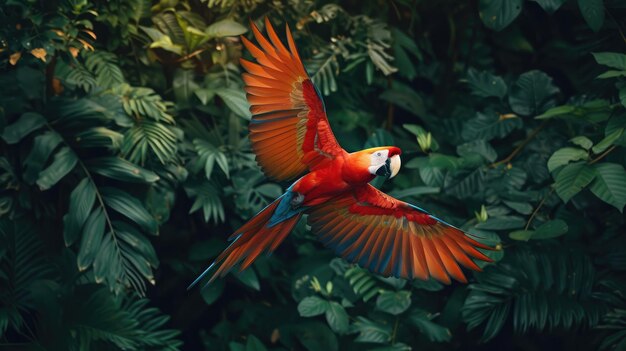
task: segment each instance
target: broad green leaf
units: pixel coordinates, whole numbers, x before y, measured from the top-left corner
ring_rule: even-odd
[[[560,219],[555,219],[544,223],[537,228],[533,234],[532,239],[549,239],[553,238],[558,237],[568,232],[568,226],[566,222]]]
[[[82,271],[86,270],[93,263],[96,256],[100,249],[105,229],[105,215],[101,208],[96,208],[89,216],[84,226],[82,239],[77,257],[77,262],[79,270]]]
[[[532,213],[533,209],[532,205],[526,202],[522,202],[512,201],[503,200],[503,203],[517,212],[521,214],[528,215]]]
[[[577,162],[579,163],[568,164],[559,172],[555,179],[555,189],[560,198],[566,203],[574,196],[577,194],[595,178],[597,173],[594,169],[585,162]]]
[[[377,309],[381,311],[386,312],[393,315],[398,315],[404,312],[410,307],[411,303],[411,291],[402,290],[400,291],[385,291],[381,292],[377,299],[376,304]]]
[[[466,122],[465,123],[461,133],[464,140],[471,141],[479,139],[483,139],[487,141],[497,138],[503,138],[514,130],[522,127],[522,122],[520,118],[513,118],[501,119],[499,115],[494,112],[488,111],[490,112],[478,112],[475,117]]]
[[[393,39],[393,45],[395,64],[398,68],[398,73],[403,76],[411,80],[417,76],[416,63],[423,60],[422,54],[414,39],[409,36],[399,29],[394,27],[391,31]],[[345,67],[344,71],[348,71],[349,69]],[[355,61],[356,62],[364,62],[362,61]]]
[[[525,225],[525,221],[523,218],[516,216],[502,216],[500,217],[491,217],[487,219],[487,221],[477,224],[476,228],[480,229],[491,230],[507,230],[519,228],[523,227]]]
[[[67,214],[64,217],[64,237],[65,245],[68,247],[74,243],[78,238],[85,222],[90,213],[94,203],[95,203],[97,190],[92,182],[88,178],[84,178],[74,189],[70,195],[69,209]]]
[[[560,219],[551,220],[541,225],[535,230],[520,230],[512,232],[508,235],[511,239],[523,241],[527,241],[531,239],[536,240],[549,239],[553,238],[558,237],[568,232],[568,226],[566,222]]]
[[[439,149],[439,145],[437,141],[433,138],[431,133],[427,132],[425,129],[418,125],[412,124],[402,124],[403,128],[407,130],[411,133],[416,136],[416,139],[421,149],[425,152],[432,151],[436,151]]]
[[[210,25],[205,29],[205,33],[211,38],[217,38],[233,36],[237,36],[243,34],[247,32],[247,28],[241,24],[230,19],[225,19],[214,23]]]
[[[125,192],[115,188],[106,187],[101,189],[102,194],[105,204],[124,216],[128,218],[140,226],[145,231],[152,234],[157,234],[158,230],[158,223],[146,209],[140,201],[131,195]]]
[[[338,351],[339,349],[337,337],[326,324],[318,321],[306,321],[291,324],[292,327],[298,342],[302,345],[304,350],[319,351]]]
[[[124,135],[111,129],[104,127],[96,127],[88,129],[82,131],[76,135],[76,141],[80,148],[96,148],[105,147],[114,150],[118,150],[123,141]]]
[[[49,131],[35,137],[32,149],[27,157],[24,161],[25,169],[23,178],[30,184],[33,184],[37,179],[41,171],[44,167],[47,161],[57,147],[62,141],[62,137],[56,132]]]
[[[496,31],[500,31],[506,27],[515,20],[522,10],[522,0],[479,0],[479,15],[482,21],[487,27]]]
[[[612,114],[611,112],[613,108],[607,100],[601,99],[596,99],[587,102],[579,106],[566,105],[554,107],[549,109],[545,112],[535,117],[535,119],[544,119],[559,118],[569,120],[585,120],[594,123],[602,122],[609,118]]]
[[[27,135],[36,130],[44,126],[46,122],[45,118],[41,115],[37,113],[31,112],[26,112],[19,117],[17,121],[5,127],[2,133],[2,137],[7,144],[16,144],[23,138]]]
[[[456,150],[459,155],[464,157],[473,154],[477,154],[483,157],[486,161],[491,162],[495,161],[497,157],[497,154],[493,147],[483,139],[472,141],[459,145]]]
[[[558,168],[567,164],[574,161],[585,160],[589,159],[588,152],[584,150],[579,148],[569,147],[565,147],[558,150],[548,159],[547,166],[549,171],[552,172]]]
[[[593,143],[588,137],[584,136],[577,136],[571,139],[570,138],[570,142],[581,147],[586,150],[589,150],[593,145]]]
[[[272,183],[268,183],[258,186],[256,189],[257,192],[267,197],[267,198],[271,198],[273,199],[277,198],[283,194],[283,190],[279,185]]]
[[[607,149],[624,134],[624,128],[621,128],[614,131],[608,135],[595,145],[592,149],[592,150],[595,154],[599,154],[606,150]]]
[[[390,326],[378,323],[361,316],[358,316],[356,320],[353,325],[355,332],[356,330],[359,334],[355,340],[356,342],[379,343],[386,343],[390,340],[392,331]]]
[[[249,108],[249,104],[246,98],[246,95],[243,89],[227,88],[222,88],[215,91],[215,92],[222,100],[230,110],[237,115],[248,120],[251,119],[251,114]]]
[[[434,278],[430,278],[427,280],[417,279],[413,279],[412,286],[418,289],[422,289],[428,291],[434,292],[436,291],[440,291],[444,289],[444,285],[435,279]]]
[[[235,278],[245,285],[257,291],[260,291],[260,284],[259,279],[255,271],[250,267],[233,275]]]
[[[198,89],[193,92],[203,105],[207,105],[214,97],[216,95],[216,91],[212,89]]]
[[[501,99],[507,94],[507,87],[504,81],[501,77],[493,75],[491,73],[484,71],[478,71],[472,68],[468,72],[467,79],[472,91],[472,94],[481,97],[497,97]]]
[[[253,335],[249,335],[247,339],[246,344],[245,351],[267,351],[267,349],[260,340]]]
[[[329,302],[319,297],[315,296],[309,296],[311,297],[306,297],[299,303],[297,308],[300,316],[305,317],[311,317],[323,314],[330,308]]]
[[[564,105],[562,106],[552,107],[543,113],[535,117],[537,119],[549,119],[554,117],[573,114],[576,110],[576,106]]]
[[[444,169],[453,170],[459,167],[460,163],[459,158],[452,156],[441,154],[435,153],[431,153],[429,157],[429,162],[430,166]]]
[[[86,163],[90,171],[106,177],[122,181],[140,183],[152,183],[159,180],[159,176],[155,173],[118,157],[103,157],[91,159]]]
[[[435,342],[446,342],[451,340],[452,334],[449,329],[443,326],[433,322],[431,320],[434,316],[427,312],[422,310],[415,310],[410,313],[409,322],[419,329],[419,331],[427,337],[430,341]]]
[[[209,305],[213,304],[222,294],[225,286],[224,280],[218,279],[209,284],[202,287],[200,292],[203,299],[206,304]]]
[[[626,70],[624,71],[609,70],[597,76],[596,78],[601,79],[607,79],[621,77],[626,77]]]
[[[619,82],[615,84],[618,89],[618,94],[620,101],[625,108],[626,106],[626,83],[625,83],[622,81]]]
[[[164,34],[157,29],[156,28],[140,26],[138,27],[143,30],[148,36],[152,41],[157,41],[162,40],[160,39],[166,35]]]
[[[615,207],[621,212],[626,204],[626,172],[623,166],[615,163],[598,163],[593,166],[596,172],[596,177],[590,188],[593,194],[594,194],[603,201]]]
[[[453,183],[454,185],[446,189],[448,193],[452,194],[459,198],[466,198],[474,196],[479,192],[483,190],[485,186],[485,174],[484,167],[479,167],[472,171],[462,174],[464,175]]]
[[[539,4],[543,9],[545,11],[550,14],[551,14],[558,10],[567,0],[530,0]]]
[[[559,93],[559,89],[555,87],[551,79],[548,75],[540,71],[534,70],[522,74],[515,83],[511,86],[509,96],[509,103],[513,111],[524,116],[538,115],[555,106],[555,95]]]
[[[607,136],[618,130],[622,129],[626,129],[626,113],[622,113],[612,117],[608,122],[605,129],[605,136]]]
[[[517,230],[510,233],[509,234],[509,238],[520,241],[527,241],[531,239],[534,234],[534,230]]]
[[[583,17],[589,26],[594,32],[598,32],[602,26],[604,22],[605,14],[605,10],[603,0],[578,0],[578,6]]]
[[[165,34],[154,28],[139,26],[150,38],[152,41],[149,46],[151,48],[160,48],[178,55],[182,55],[183,48],[182,46],[173,42],[171,37]]]
[[[333,331],[339,334],[344,334],[348,331],[349,323],[349,317],[345,310],[343,306],[336,302],[331,301],[328,308],[325,313],[326,319],[329,325]]]
[[[393,88],[384,91],[379,97],[383,100],[395,105],[418,117],[424,116],[425,112],[423,101],[420,95],[416,92],[409,88]]]
[[[68,147],[62,147],[55,155],[52,163],[45,169],[39,173],[39,176],[36,182],[41,190],[47,190],[53,186],[75,168],[78,161],[76,154]]]
[[[597,63],[603,65],[616,69],[626,71],[626,55],[624,54],[613,52],[598,52],[596,53],[592,53]]]
[[[426,130],[422,127],[418,125],[412,124],[403,124],[402,127],[407,130],[411,133],[416,136],[426,134]]]

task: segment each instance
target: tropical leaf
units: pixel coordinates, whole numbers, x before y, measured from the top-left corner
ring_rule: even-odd
[[[483,273],[477,275],[478,282],[469,286],[470,292],[462,309],[463,318],[470,330],[485,323],[482,339],[488,340],[494,337],[508,320],[512,320],[514,330],[523,333],[531,329],[540,330],[559,327],[565,329],[596,325],[606,310],[606,305],[593,294],[596,281],[594,268],[587,256],[571,249],[558,249],[553,246],[535,246],[532,250],[528,247],[508,252],[504,259],[496,266],[488,266]],[[520,265],[525,267],[523,275],[516,267]],[[551,255],[543,254],[547,249]]]
[[[7,219],[0,219],[0,280],[2,287],[0,291],[0,335],[5,335],[8,328],[21,332],[25,326],[26,320],[35,307],[31,290],[31,286],[34,282],[52,277],[52,267],[45,254],[43,242],[38,237],[31,223],[24,221],[14,221]]]
[[[42,127],[46,124],[45,118],[41,115],[37,113],[31,112],[27,112],[22,114],[18,120],[11,124],[5,127],[2,133],[2,138],[6,143],[10,144],[14,144],[19,142],[23,138],[27,135],[36,130]]]
[[[504,0],[479,0],[479,14],[482,21],[489,28],[498,31],[500,31],[508,26],[520,13],[522,9],[522,0],[516,0],[510,1]]]

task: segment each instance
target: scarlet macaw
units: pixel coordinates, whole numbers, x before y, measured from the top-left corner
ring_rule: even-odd
[[[393,146],[377,147],[351,153],[346,152],[338,143],[329,124],[322,99],[303,66],[288,26],[286,30],[288,48],[283,45],[266,17],[265,23],[269,40],[263,36],[254,23],[250,25],[260,48],[242,36],[242,42],[258,63],[241,58],[240,63],[247,72],[242,74],[252,117],[249,127],[249,136],[257,161],[268,177],[281,181],[289,180],[309,171],[289,187],[285,193],[261,211],[231,236],[232,244],[219,255],[213,264],[193,282],[191,287],[214,269],[210,282],[239,264],[241,270],[246,269],[264,251],[272,252],[286,237],[304,213],[308,214],[308,223],[324,244],[346,259],[379,274],[410,279],[416,278],[427,279],[431,276],[449,285],[451,277],[462,282],[467,281],[458,263],[472,270],[481,271],[473,260],[493,261],[475,248],[492,249],[469,237],[460,230],[438,219],[419,207],[396,199],[378,190],[369,183],[377,176],[394,177],[400,169],[400,149]]]

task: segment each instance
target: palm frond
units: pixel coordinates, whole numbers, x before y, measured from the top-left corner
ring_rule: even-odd
[[[470,292],[462,309],[463,318],[468,324],[468,328],[472,329],[486,322],[482,340],[488,340],[494,337],[504,325],[507,320],[512,320],[513,329],[517,332],[524,333],[532,329],[541,330],[560,328],[569,329],[577,327],[592,327],[598,324],[601,317],[607,310],[605,303],[594,295],[596,284],[595,270],[588,256],[578,250],[547,245],[509,251],[503,260],[496,265],[486,267],[485,272],[476,274],[478,282],[469,286]]]
[[[171,127],[159,122],[146,119],[139,121],[125,133],[121,147],[122,156],[134,163],[145,164],[151,152],[163,164],[170,162],[175,158],[177,151],[177,137]]]
[[[46,259],[43,243],[38,237],[32,224],[26,221],[13,221],[3,218],[0,222],[0,284],[2,288],[0,292],[0,337],[6,332],[8,327],[20,332],[25,322],[25,315],[31,312],[34,307],[30,287],[34,282],[51,277],[53,272],[50,264]]]

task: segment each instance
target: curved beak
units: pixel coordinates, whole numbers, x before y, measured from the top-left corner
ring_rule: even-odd
[[[399,171],[401,166],[401,161],[399,155],[395,155],[390,158],[388,158],[382,166],[380,166],[376,172],[376,175],[385,177],[389,179],[395,177]]]
[[[395,177],[398,173],[401,167],[401,162],[400,155],[395,155],[391,157],[390,162],[390,167],[391,173],[389,178],[391,178]]]

